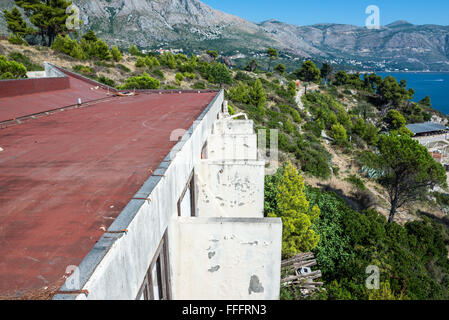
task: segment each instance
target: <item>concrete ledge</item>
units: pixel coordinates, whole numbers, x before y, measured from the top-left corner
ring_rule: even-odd
[[[178,218],[174,232],[178,235],[173,244],[173,283],[175,295],[173,299],[206,300],[279,300],[282,239],[282,223],[280,218],[249,219],[245,218]],[[200,278],[201,285],[197,285]]]
[[[100,239],[93,248],[87,255],[83,260],[78,267],[79,272],[75,272],[69,277],[64,285],[60,288],[60,292],[77,290],[81,290],[92,275],[102,260],[110,250],[113,246],[115,242],[123,236],[123,234],[104,234]],[[80,294],[56,294],[53,298],[53,300],[76,300]],[[67,284],[72,283],[76,286],[74,287]],[[74,279],[78,277],[78,280]]]

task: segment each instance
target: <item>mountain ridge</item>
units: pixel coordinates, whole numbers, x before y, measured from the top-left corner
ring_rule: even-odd
[[[255,52],[261,52],[271,46],[292,55],[303,58],[311,58],[354,67],[365,67],[369,69],[417,71],[449,71],[449,26],[427,25],[415,25],[403,20],[399,20],[375,30],[353,25],[343,24],[323,23],[306,26],[293,25],[274,19],[256,23],[217,10],[198,0],[73,0],[81,10],[82,32],[91,29],[108,42],[126,49],[132,42],[143,49],[154,49],[159,47],[184,48],[192,51],[204,49],[216,49],[230,56],[236,52],[245,52],[249,56]],[[14,1],[7,0],[0,4],[0,9],[12,7]],[[0,33],[6,33],[4,19],[0,14]]]

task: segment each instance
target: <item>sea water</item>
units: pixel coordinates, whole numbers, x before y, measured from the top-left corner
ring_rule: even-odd
[[[449,115],[449,73],[425,73],[400,72],[396,73],[376,73],[382,77],[391,76],[395,77],[399,81],[403,79],[407,80],[407,88],[413,88],[415,91],[415,96],[414,101],[418,101],[422,99],[427,95],[431,98],[432,108],[440,111],[445,115]]]

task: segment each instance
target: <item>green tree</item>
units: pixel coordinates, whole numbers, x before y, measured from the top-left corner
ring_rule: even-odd
[[[401,128],[406,124],[406,120],[403,115],[399,111],[395,110],[390,110],[384,120],[387,123],[389,130],[397,130]]]
[[[389,223],[393,222],[397,210],[405,204],[416,200],[425,197],[429,190],[436,186],[446,187],[446,172],[443,166],[434,160],[426,148],[408,136],[405,135],[399,136],[391,134],[389,135],[382,135],[378,143],[379,156],[378,161],[381,170],[386,173],[380,178],[380,183],[387,189],[391,206],[389,218]]]
[[[377,127],[374,125],[370,123],[368,123],[365,128],[364,133],[362,138],[370,145],[376,145],[377,142],[379,138],[378,131],[379,131]]]
[[[98,40],[96,35],[94,31],[90,30],[89,31],[85,33],[82,37],[82,39],[83,39],[89,42],[96,42]]]
[[[219,55],[217,51],[213,50],[207,50],[206,53],[215,60],[217,59]]]
[[[320,212],[318,206],[311,206],[306,196],[304,179],[290,162],[285,168],[284,174],[278,186],[276,195],[277,211],[269,214],[270,217],[281,217],[283,224],[282,247],[282,252],[285,257],[291,257],[298,253],[311,251],[316,247],[319,241],[319,236],[312,228],[312,224],[319,218]]]
[[[296,83],[294,81],[290,81],[288,84],[287,89],[288,92],[291,97],[295,97],[297,92]]]
[[[429,96],[427,94],[426,97],[423,99],[419,101],[419,103],[425,106],[430,107],[431,107],[431,100]]]
[[[337,123],[333,125],[331,129],[331,136],[334,140],[334,143],[338,145],[344,145],[347,141],[348,139],[347,132],[344,126],[339,123]]]
[[[278,59],[278,51],[275,49],[270,47],[270,48],[267,49],[267,53],[269,57],[269,66],[268,71],[271,71],[272,62],[277,59]]]
[[[373,107],[370,103],[363,101],[361,102],[359,102],[357,106],[354,110],[354,111],[366,121],[368,118],[373,116],[374,115],[373,111]]]
[[[281,75],[284,75],[286,72],[286,68],[284,64],[278,64],[274,69],[275,71]]]
[[[22,38],[26,36],[35,32],[35,30],[28,26],[28,25],[24,20],[20,11],[17,7],[15,7],[10,11],[9,11],[5,9],[4,11],[4,15],[7,25],[8,29],[16,35]]]
[[[140,50],[133,44],[132,44],[128,51],[130,55],[137,56],[141,56],[142,54]]]
[[[210,66],[209,73],[209,80],[210,82],[220,84],[220,88],[221,87],[225,84],[230,84],[232,81],[232,76],[225,64],[217,62],[215,62]]]
[[[164,52],[160,57],[160,63],[170,68],[171,69],[176,69],[177,65],[178,67],[178,63],[176,60],[175,56],[170,52]]]
[[[111,51],[112,59],[113,57],[114,61],[119,62],[123,57],[122,53],[121,52],[118,48],[117,46],[112,46]]]
[[[248,95],[249,97],[249,102],[258,108],[260,114],[264,115],[266,113],[265,109],[266,99],[266,94],[261,81],[258,78],[254,83],[249,89]]]
[[[86,58],[86,54],[84,53],[82,48],[76,40],[72,40],[67,34],[65,37],[58,35],[54,41],[51,47],[54,50],[65,54],[77,59],[81,60]]]
[[[68,31],[66,25],[66,21],[69,15],[66,13],[66,9],[72,4],[72,1],[58,0],[15,0],[16,5],[24,9],[25,13],[29,18],[31,23],[38,28],[38,32],[41,36],[41,41],[43,45],[51,46],[57,35]]]
[[[148,74],[144,72],[141,76],[135,76],[127,79],[125,83],[122,87],[122,89],[159,89],[160,85],[160,81],[156,79],[149,76]]]
[[[374,73],[372,74],[365,74],[364,77],[364,83],[365,89],[367,89],[372,92],[376,92],[379,87],[382,83],[383,82],[383,78]]]
[[[335,75],[335,80],[334,78],[333,84],[337,86],[341,86],[347,84],[349,79],[348,74],[344,71],[338,71]]]
[[[405,83],[403,80],[400,85],[394,77],[388,76],[384,80],[379,86],[377,92],[380,98],[381,105],[385,108],[388,109],[393,106],[398,107],[406,100],[410,98],[410,91],[405,89]]]
[[[333,70],[332,66],[327,63],[323,63],[323,64],[320,71],[321,76],[325,81],[327,83],[331,74],[332,74]]]
[[[303,62],[302,66],[296,73],[299,79],[307,83],[319,81],[320,75],[320,71],[316,66],[313,61],[309,60]],[[306,83],[306,87],[305,91],[307,94],[307,85]]]
[[[251,59],[248,63],[246,67],[245,68],[246,71],[255,72],[258,66],[258,65],[257,61],[255,59]]]
[[[93,54],[92,55],[100,60],[110,60],[112,56],[109,50],[109,47],[106,42],[101,39],[98,39],[94,44]]]

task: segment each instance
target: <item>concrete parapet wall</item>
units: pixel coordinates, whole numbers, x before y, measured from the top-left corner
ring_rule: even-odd
[[[257,135],[253,134],[252,135],[246,134],[212,134],[207,141],[207,158],[211,160],[257,160],[258,156],[257,143]]]
[[[244,161],[223,161],[201,160],[195,168],[197,183],[197,215],[200,217],[228,217],[251,218],[264,218],[264,174],[265,162],[252,160]]]
[[[234,219],[226,218],[222,219],[198,218],[177,218],[177,222],[174,226],[171,244],[173,253],[173,277],[174,299],[213,300],[272,300],[279,299],[280,285],[282,223],[280,219]]]
[[[236,120],[227,118],[218,120],[214,125],[213,130],[213,134],[242,134],[249,135],[254,134],[254,124],[253,120]]]

